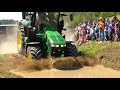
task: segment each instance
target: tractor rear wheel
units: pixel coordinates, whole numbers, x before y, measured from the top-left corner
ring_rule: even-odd
[[[18,31],[17,36],[17,43],[18,53],[24,55],[24,50],[25,52],[24,45],[24,33],[20,31]]]
[[[74,57],[78,56],[78,52],[76,46],[70,43],[69,42],[66,46],[65,52],[65,56],[74,56]]]
[[[28,46],[27,51],[27,57],[28,61],[31,61],[32,59],[39,60],[42,56],[42,51],[40,47],[38,46],[34,47],[30,46]]]

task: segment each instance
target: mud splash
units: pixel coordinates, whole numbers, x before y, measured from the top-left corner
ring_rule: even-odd
[[[37,71],[37,73],[35,70],[35,72],[19,71],[20,72],[13,70],[9,71],[15,74],[20,75],[26,78],[120,78],[120,71],[113,70],[108,68],[104,68],[102,65],[98,65],[94,67],[85,67],[78,70],[73,70],[69,71],[65,70],[67,71],[58,70],[54,69],[50,70]]]

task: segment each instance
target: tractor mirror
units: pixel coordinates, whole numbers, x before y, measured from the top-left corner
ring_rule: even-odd
[[[64,20],[60,21],[60,30],[63,30],[64,24]]]
[[[47,17],[48,15],[48,13],[46,12]]]
[[[70,14],[70,20],[73,21],[73,14]]]

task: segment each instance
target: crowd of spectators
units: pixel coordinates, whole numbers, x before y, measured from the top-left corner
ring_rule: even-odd
[[[89,40],[93,41],[97,41],[101,43],[105,41],[109,41],[110,42],[114,41],[116,42],[120,41],[120,20],[115,16],[111,19],[113,20],[109,20],[109,18],[104,18],[100,17],[100,19],[92,22],[88,21],[86,21],[82,23],[78,23],[78,26],[77,24],[75,29],[77,30],[77,40],[78,44],[84,43],[85,42]]]

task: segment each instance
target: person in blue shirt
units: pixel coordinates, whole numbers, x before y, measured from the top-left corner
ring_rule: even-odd
[[[112,41],[113,41],[114,28],[114,22],[112,21],[108,27],[109,36],[109,40]]]
[[[95,29],[95,36],[97,41],[99,41],[99,26],[100,25],[96,24]]]
[[[105,26],[108,27],[110,27],[108,26],[112,23],[108,20],[110,19],[108,17],[105,22]]]
[[[108,29],[106,25],[104,32],[104,36],[106,41],[110,40],[109,39],[108,33]]]

